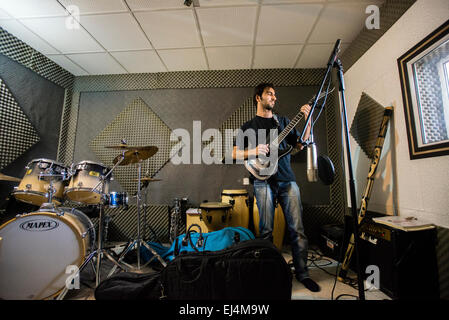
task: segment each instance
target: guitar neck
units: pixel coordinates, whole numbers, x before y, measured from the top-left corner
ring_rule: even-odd
[[[299,112],[289,123],[282,131],[272,143],[273,146],[274,144],[277,148],[279,146],[289,133],[299,122],[304,116],[305,115],[301,112]]]

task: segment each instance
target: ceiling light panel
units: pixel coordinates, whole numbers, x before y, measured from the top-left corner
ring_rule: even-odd
[[[341,39],[344,42],[352,42],[359,33],[364,27],[367,16],[365,12],[366,8],[366,4],[329,4],[324,10],[316,26],[309,39],[308,43],[334,43],[337,39]],[[345,20],[345,24],[341,22]]]
[[[167,67],[169,71],[188,71],[207,70],[207,65],[204,56],[202,48],[194,48],[190,49],[163,50],[158,50],[158,52]]]
[[[87,71],[92,75],[111,74],[120,74],[127,73],[109,54],[105,53],[85,53],[81,54],[71,54],[66,56],[74,61],[80,66]]]
[[[223,46],[227,45],[231,46],[242,45],[251,45],[253,41],[255,23],[257,8],[255,7],[224,7],[220,8],[196,8],[202,35],[205,46]]]
[[[187,10],[154,11],[146,12],[137,12],[134,14],[153,45],[157,49],[174,48],[201,47],[200,39],[198,34],[194,16],[192,10]]]
[[[9,14],[15,18],[43,17],[60,16],[64,16],[68,15],[68,14],[63,7],[57,1],[53,0],[2,0],[0,3],[0,7],[4,10]]]
[[[243,69],[250,69],[251,65],[252,53],[252,49],[251,45],[246,47],[214,47],[205,49],[209,64],[210,70],[220,70]]]
[[[297,58],[303,45],[274,45],[272,46],[256,46],[255,51],[254,63],[253,68],[259,69],[268,68],[266,69],[275,68],[293,68]]]
[[[126,68],[128,72],[133,73],[147,73],[163,72],[167,71],[165,67],[162,63],[160,59],[154,50],[148,50],[144,51],[137,51],[115,52],[111,52],[111,54],[122,66]]]
[[[304,43],[306,40],[323,6],[319,4],[315,5],[303,4],[288,4],[286,5],[278,5],[262,6],[258,26],[256,44],[277,44],[300,43]]]
[[[63,0],[59,0],[64,7],[74,6],[78,9],[80,14],[89,14],[102,13],[123,12],[128,12],[128,8],[126,6],[123,2],[123,0]]]
[[[132,50],[151,49],[151,45],[139,27],[137,22],[130,13],[120,13],[118,14],[94,15],[81,16],[79,21],[84,28],[103,46],[108,50]]]
[[[64,53],[87,52],[95,52],[104,51],[98,43],[81,27],[77,28],[67,27],[66,23],[69,18],[59,17],[58,18],[26,19],[20,20],[25,26],[47,41],[51,45],[61,52]]]

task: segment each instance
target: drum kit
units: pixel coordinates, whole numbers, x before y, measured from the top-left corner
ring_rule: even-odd
[[[22,179],[0,174],[0,180],[20,183],[12,193],[16,200],[41,207],[35,212],[20,214],[0,226],[0,299],[63,299],[73,282],[74,276],[68,281],[67,267],[75,266],[79,273],[96,258],[96,286],[100,281],[100,268],[103,255],[113,262],[113,268],[108,275],[112,275],[118,267],[124,270],[135,269],[123,261],[126,254],[137,245],[137,269],[141,269],[140,260],[140,247],[143,243],[165,267],[165,262],[140,236],[140,216],[141,184],[160,180],[141,176],[141,163],[155,154],[159,149],[154,146],[130,146],[122,139],[121,144],[105,147],[120,151],[119,155],[113,160],[114,166],[110,168],[100,163],[85,160],[68,167],[56,161],[42,158],[32,160],[26,167],[25,175]],[[126,192],[109,191],[112,174],[116,166],[136,164],[138,168],[137,191],[137,234],[117,260],[113,256],[109,251],[103,248],[104,228],[104,208],[127,208],[129,199]],[[78,209],[62,206],[65,201],[97,207],[99,211],[98,234],[88,216]]]

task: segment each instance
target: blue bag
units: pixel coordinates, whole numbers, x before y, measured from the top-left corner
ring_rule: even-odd
[[[254,234],[248,229],[241,227],[227,227],[220,230],[202,234],[200,226],[196,224],[192,224],[189,228],[186,233],[177,237],[169,249],[164,255],[163,259],[170,261],[180,254],[186,252],[194,252],[217,251],[228,248],[234,244],[249,240],[255,239]],[[190,229],[196,226],[200,232],[196,232]]]

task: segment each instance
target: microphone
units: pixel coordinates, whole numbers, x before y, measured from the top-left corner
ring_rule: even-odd
[[[317,182],[318,180],[318,172],[317,155],[316,146],[314,142],[307,144],[307,180],[310,182]]]

